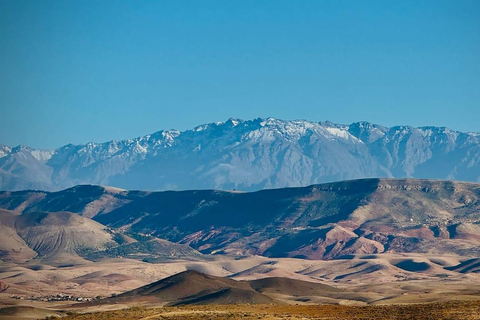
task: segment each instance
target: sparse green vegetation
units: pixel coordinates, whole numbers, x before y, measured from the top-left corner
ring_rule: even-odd
[[[244,305],[222,305],[200,306],[153,308],[144,308],[138,307],[121,310],[82,314],[69,315],[62,319],[69,320],[94,320],[139,319],[147,318],[152,319],[188,320],[205,319],[217,320],[224,319],[266,319],[270,320],[283,319],[333,319],[340,320],[344,319],[367,320],[373,319],[380,320],[396,320],[405,319],[410,320],[419,319],[430,320],[464,319],[462,320],[480,319],[480,301],[456,301],[458,302],[380,306],[366,306],[360,307],[336,305],[255,305],[248,304]]]

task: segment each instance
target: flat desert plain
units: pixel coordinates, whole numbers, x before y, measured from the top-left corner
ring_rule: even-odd
[[[373,306],[362,306],[364,307],[337,305],[226,305],[162,308],[133,308],[121,310],[82,314],[69,314],[65,319],[91,320],[102,319],[170,319],[175,320],[185,319],[189,320],[200,319],[266,319],[270,320],[293,319],[355,319],[359,320],[376,319],[412,319],[467,319],[480,319],[480,302],[476,301],[464,302],[457,302],[418,304]]]

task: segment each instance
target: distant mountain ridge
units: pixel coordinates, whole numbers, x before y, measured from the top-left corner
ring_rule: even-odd
[[[81,184],[110,185],[127,189],[155,190],[210,189],[236,189],[249,191],[262,189],[301,186],[341,180],[375,177],[442,179],[480,182],[480,134],[454,131],[447,128],[398,126],[390,128],[366,122],[359,122],[348,125],[341,125],[328,122],[311,122],[303,120],[286,121],[273,118],[246,120],[230,119],[226,121],[202,125],[187,131],[166,130],[133,139],[81,145],[67,145],[54,150],[38,150],[23,146],[11,148],[0,144],[0,190],[37,189],[42,190],[59,190]]]

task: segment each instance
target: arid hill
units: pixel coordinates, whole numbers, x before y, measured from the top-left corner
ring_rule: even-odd
[[[109,257],[124,257],[140,259],[147,261],[154,261],[158,259],[169,259],[185,257],[191,259],[198,259],[202,257],[200,253],[187,245],[173,243],[166,240],[150,237],[139,241],[88,218],[68,211],[51,212],[35,211],[21,213],[14,211],[0,209],[0,260],[18,263],[29,261],[34,258],[40,259],[44,263],[55,265],[65,265],[88,262],[83,258],[93,261]]]
[[[224,304],[249,303],[254,304],[282,303],[275,299],[275,294],[303,297],[308,296],[322,297],[341,296],[344,291],[324,284],[277,277],[248,281],[238,281],[226,278],[209,275],[193,270],[188,270],[144,286],[127,292],[114,297],[95,302],[92,304],[133,304],[131,303],[166,305],[174,306],[181,305]]]
[[[331,259],[354,254],[398,253],[403,252],[458,254],[466,256],[479,254],[480,226],[480,184],[446,181],[395,179],[366,179],[325,184],[299,188],[288,188],[250,192],[203,190],[154,192],[132,191],[96,186],[79,186],[58,192],[26,191],[0,193],[0,207],[11,212],[4,215],[6,220],[11,221],[14,214],[19,221],[31,220],[26,218],[38,212],[71,212],[86,219],[90,218],[101,224],[112,233],[136,239],[130,241],[161,239],[188,246],[207,254],[261,255],[271,257],[297,257],[311,259]],[[114,246],[96,253],[90,252],[92,260],[105,256],[121,256],[143,250],[152,254],[151,248],[158,248],[158,242],[135,244],[122,243],[121,247]],[[33,230],[43,230],[38,226],[28,228],[28,234],[21,223],[16,223],[17,232],[37,253],[43,247],[30,239]],[[199,253],[191,252],[185,247],[173,250],[173,256],[179,252],[184,256]],[[8,221],[4,228],[12,228]],[[155,254],[148,259],[157,259]]]

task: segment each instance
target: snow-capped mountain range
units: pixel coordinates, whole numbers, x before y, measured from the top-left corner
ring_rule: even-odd
[[[421,127],[397,126],[389,128],[366,122],[359,122],[348,125],[340,125],[327,122],[311,122],[302,120],[286,121],[273,118],[259,119],[246,121],[235,119],[203,125],[187,131],[166,130],[133,139],[81,145],[67,145],[54,150],[38,150],[23,146],[11,147],[0,145],[0,190],[40,189],[45,190],[58,190],[81,184],[96,184],[143,190],[224,189],[253,190],[305,185],[341,180],[374,177],[444,179],[480,182],[480,134],[459,132],[441,127]]]

